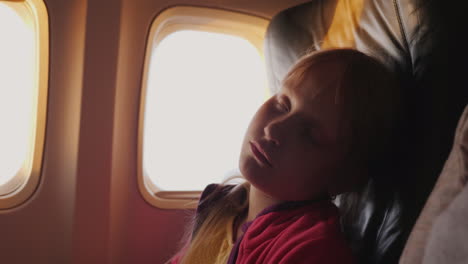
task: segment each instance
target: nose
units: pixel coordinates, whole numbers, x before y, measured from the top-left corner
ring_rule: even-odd
[[[287,120],[283,118],[281,119],[276,119],[269,122],[264,128],[264,132],[266,139],[274,144],[274,145],[279,146],[280,144],[284,139],[284,134],[285,124]]]

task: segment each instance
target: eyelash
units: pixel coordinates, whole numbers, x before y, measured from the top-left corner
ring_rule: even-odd
[[[290,110],[288,106],[285,102],[278,100],[276,104],[276,106],[278,109],[279,110],[285,112],[289,112]]]
[[[278,102],[277,106],[279,109],[280,110],[284,112],[289,112],[289,110],[287,106],[283,103]]]

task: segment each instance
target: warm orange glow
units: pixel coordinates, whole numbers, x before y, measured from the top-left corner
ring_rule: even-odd
[[[324,39],[323,48],[351,47],[355,47],[355,39],[354,37],[355,31],[358,27],[361,15],[364,5],[364,0],[339,0],[337,4],[331,25]]]

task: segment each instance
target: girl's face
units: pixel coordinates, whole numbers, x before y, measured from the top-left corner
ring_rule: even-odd
[[[279,200],[308,200],[327,195],[331,192],[337,182],[338,170],[343,159],[345,152],[343,145],[343,133],[340,129],[340,107],[337,94],[342,67],[339,63],[328,60],[314,63],[302,82],[291,84],[286,83],[278,94],[272,97],[262,105],[253,118],[246,133],[241,151],[239,166],[244,177],[253,185],[267,194]]]

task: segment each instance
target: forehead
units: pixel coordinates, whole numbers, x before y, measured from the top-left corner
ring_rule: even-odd
[[[323,92],[331,92],[338,93],[340,88],[344,70],[344,64],[337,59],[330,58],[314,62],[304,67],[293,69],[293,72],[285,82],[282,88],[283,92],[287,93],[287,92],[296,94],[298,96],[307,100],[314,100],[314,98]],[[294,71],[300,72],[294,75]]]
[[[285,81],[281,89],[282,92],[291,96],[292,96],[299,101],[308,105],[314,105],[326,98],[330,97],[332,94],[334,97],[334,103],[339,104],[341,86],[342,86],[343,73],[345,68],[343,63],[336,59],[329,58],[331,59],[321,60],[305,66],[294,69]]]

